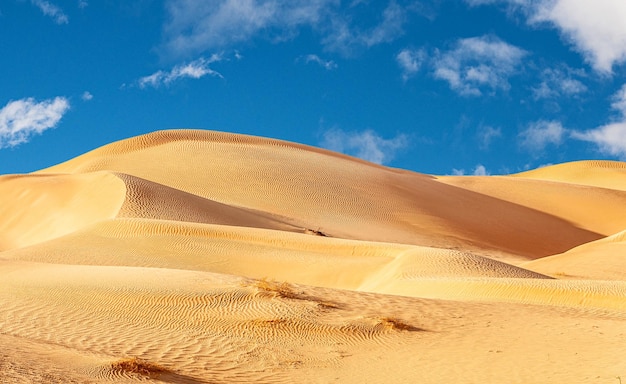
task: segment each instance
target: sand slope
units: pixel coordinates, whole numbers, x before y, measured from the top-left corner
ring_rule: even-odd
[[[605,188],[626,191],[626,164],[622,162],[612,161],[597,161],[580,161],[549,166],[513,175],[514,177],[518,177],[541,180],[546,180]]]
[[[0,206],[0,251],[32,244],[67,234],[104,219],[112,218],[116,216],[124,200],[125,186],[122,181],[106,172],[70,175],[48,175],[0,176],[0,195],[2,199]]]
[[[581,279],[618,280],[626,281],[626,231],[622,231],[614,235],[589,243],[579,246],[562,254],[547,257],[523,264],[523,267],[562,278]]]
[[[91,383],[152,381],[168,383],[293,382],[449,382],[480,383],[613,382],[626,376],[626,258],[622,257],[626,235],[626,165],[616,162],[581,162],[558,165],[516,175],[491,177],[439,177],[382,167],[343,155],[283,141],[209,131],[183,130],[158,132],[106,145],[69,161],[32,174],[0,176],[0,383]]]
[[[580,228],[550,214],[486,195],[472,192],[442,183],[430,176],[381,167],[331,152],[275,140],[214,132],[190,131],[160,132],[111,144],[39,173],[43,174],[64,172],[73,174],[105,170],[118,172],[148,180],[227,205],[249,209],[280,217],[296,226],[322,232],[334,237],[445,247],[453,246],[531,259],[563,252],[577,245],[600,238],[602,234]]]

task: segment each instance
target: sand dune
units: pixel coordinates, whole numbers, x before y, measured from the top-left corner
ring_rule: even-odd
[[[479,383],[614,382],[626,376],[626,258],[622,257],[626,235],[626,164],[595,161],[562,164],[509,176],[472,177],[434,176],[383,167],[329,151],[276,140],[201,130],[164,131],[116,142],[33,174],[0,176],[0,383],[91,383],[151,381],[169,383],[285,382],[450,382]]]
[[[580,161],[562,164],[553,165],[517,174],[512,176],[517,177],[541,180],[555,181],[597,187],[626,191],[626,164],[622,162],[612,161],[599,161]]]
[[[566,221],[543,212],[479,193],[475,193],[442,183],[431,176],[385,168],[334,153],[280,141],[206,131],[164,131],[111,144],[64,163],[39,172],[43,174],[64,172],[73,174],[105,170],[118,172],[148,180],[230,206],[249,209],[282,218],[296,226],[322,232],[334,237],[412,244],[446,248],[453,246],[498,255],[531,259],[563,252],[577,245],[600,238],[601,234],[580,228]]]
[[[614,235],[576,247],[562,254],[547,257],[524,264],[524,267],[561,278],[579,279],[619,280],[626,281],[626,230]]]
[[[500,199],[541,212],[545,213],[563,220],[576,227],[605,236],[609,236],[626,228],[626,216],[617,208],[626,205],[626,191],[607,189],[575,184],[529,179],[507,176],[479,177],[467,177],[447,176],[438,178],[444,183],[485,195]],[[559,236],[549,228],[545,228],[554,236]]]

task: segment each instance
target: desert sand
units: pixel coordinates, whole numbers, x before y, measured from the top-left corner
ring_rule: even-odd
[[[58,165],[29,174],[0,176],[0,383],[229,383],[233,382],[286,383],[619,383],[626,380],[626,166],[625,162],[587,161],[561,164],[507,176],[436,176],[385,167],[333,152],[278,140],[203,130],[167,130],[112,143]]]

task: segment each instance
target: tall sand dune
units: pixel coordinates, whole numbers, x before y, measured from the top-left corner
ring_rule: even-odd
[[[363,383],[411,382],[430,383],[616,383],[626,379],[626,246],[626,164],[618,162],[590,161],[561,164],[508,176],[433,176],[379,166],[341,154],[278,140],[202,130],[161,131],[113,143],[33,174],[0,176],[0,383],[195,383]]]
[[[111,144],[59,165],[39,172],[43,174],[64,172],[73,174],[105,170],[118,172],[148,180],[227,205],[262,212],[288,219],[292,224],[337,237],[442,247],[456,246],[531,259],[563,252],[577,245],[600,238],[601,234],[580,228],[560,218],[507,201],[444,184],[431,176],[385,168],[331,152],[275,140],[206,131],[183,130],[159,132]]]

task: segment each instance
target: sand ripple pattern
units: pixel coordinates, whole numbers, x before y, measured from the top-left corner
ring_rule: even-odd
[[[397,331],[386,328],[378,321],[355,315],[354,311],[296,290],[291,298],[255,288],[254,281],[243,280],[226,285],[210,280],[214,275],[180,271],[178,278],[194,282],[195,289],[177,289],[174,283],[170,289],[155,290],[147,288],[158,276],[144,277],[155,272],[139,268],[112,268],[59,266],[45,272],[49,277],[42,281],[17,279],[3,284],[0,301],[4,304],[0,313],[0,327],[3,335],[33,340],[38,343],[108,357],[111,361],[127,356],[138,356],[171,368],[174,374],[189,380],[199,377],[209,378],[210,383],[249,380],[262,381],[259,375],[272,367],[303,364],[327,367],[339,363],[343,349],[369,345],[386,346]],[[143,379],[138,375],[108,369],[105,364],[85,370],[93,378],[114,381],[125,379]],[[329,352],[312,358],[303,348],[326,348]],[[84,276],[67,280],[56,276],[63,271],[66,276]],[[282,381],[276,374],[265,378],[272,382]],[[345,322],[350,316],[356,319]],[[207,289],[197,289],[204,284]],[[118,283],[110,286],[112,280]]]

